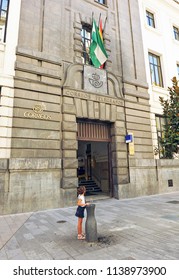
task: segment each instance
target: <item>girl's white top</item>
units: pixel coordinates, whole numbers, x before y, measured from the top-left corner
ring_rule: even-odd
[[[78,195],[78,199],[82,201],[82,204],[85,204],[85,196],[83,195]],[[86,207],[84,206],[86,205],[82,206],[82,207]]]

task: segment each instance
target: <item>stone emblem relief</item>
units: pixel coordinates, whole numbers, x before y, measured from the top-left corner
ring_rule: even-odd
[[[84,90],[98,94],[108,95],[107,94],[107,74],[106,70],[102,69],[99,69],[92,66],[86,65],[84,65],[83,79],[84,83]]]
[[[102,87],[103,83],[103,81],[100,81],[100,75],[99,75],[95,73],[93,73],[92,76],[92,78],[89,78],[89,80],[90,84],[96,88],[98,88]]]
[[[33,107],[33,111],[36,113],[42,113],[45,109],[46,111],[46,106],[43,104],[37,104]]]
[[[94,68],[94,67],[87,65],[75,64],[71,64],[67,69],[66,77],[63,86],[66,87],[77,90],[83,90],[89,93],[93,93],[103,95],[107,95],[111,97],[124,98],[122,91],[122,81],[119,77],[117,78],[112,72],[106,71],[103,69]],[[97,87],[93,86],[95,81],[97,81]],[[91,76],[94,74],[99,76],[100,77],[95,76]],[[108,81],[108,85],[107,87],[107,83]],[[85,94],[87,93],[82,92]]]

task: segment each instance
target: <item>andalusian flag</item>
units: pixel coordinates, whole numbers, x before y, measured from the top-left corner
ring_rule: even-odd
[[[90,45],[90,57],[94,66],[98,68],[102,65],[104,64],[108,57],[108,56],[104,47],[103,41],[100,35],[99,30],[94,19],[93,18],[92,35],[92,41]]]

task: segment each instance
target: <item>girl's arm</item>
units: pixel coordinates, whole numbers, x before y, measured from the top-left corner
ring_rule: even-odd
[[[84,203],[86,204],[82,203],[82,200],[80,199],[78,199],[77,205],[83,207],[89,205],[89,203]]]

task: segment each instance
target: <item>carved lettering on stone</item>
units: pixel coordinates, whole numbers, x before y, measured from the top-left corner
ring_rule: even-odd
[[[122,106],[124,105],[124,101],[116,98],[112,98],[107,96],[100,95],[96,95],[87,93],[81,91],[69,90],[64,90],[64,91],[63,95],[81,99],[95,101],[93,102],[105,103],[113,105],[117,105]]]
[[[24,112],[24,117],[29,118],[36,119],[51,120],[51,115],[44,114],[44,112],[42,111],[46,110],[46,108],[44,104],[36,104],[33,108],[33,110],[32,111],[28,111]]]

